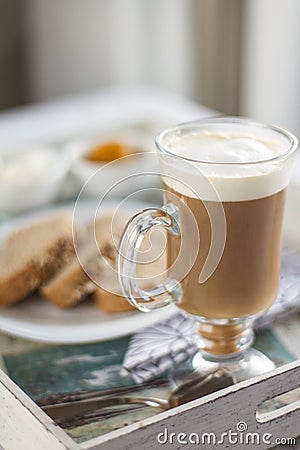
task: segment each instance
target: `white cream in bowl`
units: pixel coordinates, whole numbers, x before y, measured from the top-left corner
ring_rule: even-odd
[[[45,146],[36,146],[29,149],[13,150],[0,155],[0,212],[3,214],[11,214],[20,212],[46,204],[56,199],[62,190],[69,167],[68,161],[66,157],[58,153],[54,148]]]

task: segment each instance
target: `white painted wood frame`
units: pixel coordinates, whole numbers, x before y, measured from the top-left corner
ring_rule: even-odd
[[[64,449],[77,450],[118,450],[131,450],[169,448],[198,448],[192,444],[181,446],[176,440],[179,433],[185,433],[188,437],[193,433],[197,433],[200,437],[204,433],[214,433],[219,440],[221,435],[229,430],[237,431],[237,424],[241,422],[246,423],[248,433],[259,433],[261,441],[265,433],[271,433],[268,443],[261,442],[259,446],[228,444],[226,448],[244,449],[249,448],[260,448],[265,449],[276,446],[275,438],[296,438],[300,433],[300,400],[271,413],[259,423],[256,418],[256,411],[259,404],[265,400],[299,387],[300,377],[300,360],[282,366],[269,373],[240,383],[189,403],[159,414],[142,421],[112,432],[78,445],[60,428],[17,386],[0,370],[0,448],[7,450],[21,449],[26,450],[60,450]],[[168,443],[164,445],[158,442],[157,437],[159,433],[165,433],[168,429]],[[176,433],[173,444],[169,442],[172,431]],[[204,448],[212,449],[216,446],[206,444]]]

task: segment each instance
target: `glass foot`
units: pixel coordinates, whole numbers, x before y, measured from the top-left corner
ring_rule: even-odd
[[[205,354],[205,356],[199,352],[180,365],[180,367],[174,370],[169,374],[170,378],[171,386],[175,388],[192,379],[196,379],[200,376],[208,375],[218,369],[224,369],[231,372],[233,376],[234,382],[242,381],[262,374],[272,370],[275,368],[275,364],[265,355],[254,348],[250,348],[244,353],[234,357],[222,357],[215,359]]]
[[[235,356],[234,358],[227,357],[215,359],[206,355],[204,357],[199,351],[192,357],[191,362],[192,370],[198,373],[208,373],[219,368],[223,368],[229,370],[234,376],[237,381],[242,381],[270,371],[275,368],[275,364],[265,355],[259,351],[253,348],[249,348],[245,353],[240,355],[240,357]]]

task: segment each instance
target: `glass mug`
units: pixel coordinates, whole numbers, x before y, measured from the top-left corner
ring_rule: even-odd
[[[240,380],[273,369],[274,365],[266,356],[251,347],[254,337],[252,326],[254,320],[271,306],[278,292],[282,227],[286,188],[289,182],[293,160],[298,144],[297,139],[289,132],[279,128],[242,118],[228,117],[217,117],[178,125],[164,131],[156,139],[164,192],[164,206],[160,208],[151,208],[141,211],[128,222],[121,238],[118,255],[118,274],[123,293],[130,303],[143,312],[174,304],[185,314],[192,318],[195,325],[195,341],[199,350],[192,359],[193,370],[210,371],[220,366],[230,368]],[[141,289],[136,273],[138,254],[144,238],[151,230],[160,226],[166,230],[167,268],[164,281],[153,289]]]

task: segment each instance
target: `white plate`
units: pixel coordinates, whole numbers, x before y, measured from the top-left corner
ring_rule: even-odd
[[[8,333],[33,340],[51,343],[83,343],[101,341],[128,335],[156,322],[164,319],[174,314],[175,310],[172,306],[148,313],[135,312],[112,314],[103,312],[91,301],[84,302],[71,310],[61,310],[43,298],[36,296],[12,306],[6,307],[0,307],[0,330]],[[73,205],[68,204],[58,208],[47,208],[41,212],[29,214],[10,221],[0,226],[0,241],[3,241],[12,230],[52,213],[59,209],[72,209]],[[128,210],[129,216],[149,205],[138,201],[131,201]],[[95,210],[95,201],[85,201],[81,213],[83,217],[90,215],[91,210]],[[107,212],[115,207],[115,202],[107,202],[103,207],[103,212]]]

